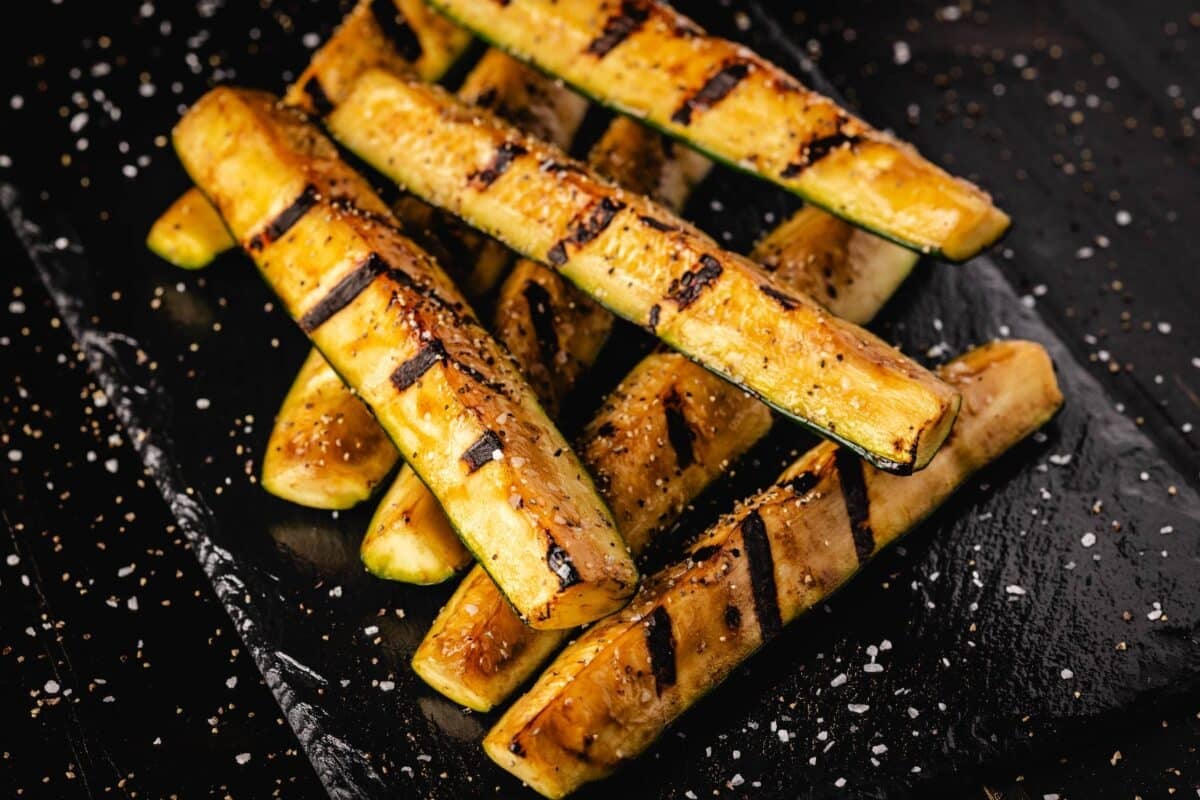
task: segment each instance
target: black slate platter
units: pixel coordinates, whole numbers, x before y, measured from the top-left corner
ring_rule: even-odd
[[[900,797],[967,786],[967,778],[1108,719],[1162,707],[1200,689],[1199,503],[1194,474],[1136,427],[986,255],[960,267],[926,262],[875,325],[883,335],[931,364],[993,337],[1026,337],[1046,344],[1055,359],[1068,405],[1049,427],[979,476],[918,532],[882,556],[837,597],[790,629],[676,725],[651,752],[587,795],[693,797],[752,791],[756,797]],[[385,584],[366,575],[357,562],[357,542],[370,508],[337,515],[305,511],[269,497],[252,480],[274,411],[305,351],[304,342],[241,255],[229,255],[203,274],[175,272],[146,252],[140,242],[152,217],[186,184],[169,151],[153,143],[209,79],[278,88],[280,64],[302,64],[310,44],[339,17],[335,4],[199,4],[167,13],[126,5],[88,33],[81,54],[62,53],[47,92],[29,96],[27,113],[49,121],[77,90],[88,99],[87,117],[77,124],[78,103],[44,136],[25,135],[19,159],[0,176],[0,201],[170,508],[332,797],[520,795],[519,785],[484,759],[477,743],[491,719],[462,710],[425,688],[406,663],[450,587],[422,589]],[[742,249],[795,202],[745,177],[721,172],[708,182],[688,213],[701,226]],[[803,433],[781,422],[765,444],[700,501],[654,558],[775,475],[791,453],[812,443]],[[729,14],[696,4],[689,11],[796,71],[807,68],[782,24],[758,6],[748,6],[749,32],[729,24]],[[644,344],[633,331],[621,331],[597,373],[594,389],[612,386]],[[584,419],[596,398],[581,397],[569,416]],[[72,153],[72,170],[50,169],[63,151]]]

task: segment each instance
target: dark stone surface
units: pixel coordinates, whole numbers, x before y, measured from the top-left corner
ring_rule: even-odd
[[[960,267],[925,264],[877,326],[884,335],[932,362],[993,335],[1030,336],[1053,346],[1069,408],[1038,440],[1001,461],[917,534],[881,558],[822,612],[798,623],[683,721],[651,754],[598,792],[639,795],[878,796],[980,792],[983,783],[1015,796],[1147,797],[1197,786],[1200,519],[1194,433],[1200,331],[1194,323],[1197,190],[1198,19],[1180,2],[1133,15],[1116,3],[980,6],[957,16],[931,4],[813,3],[802,17],[776,10],[777,30],[757,7],[697,6],[697,14],[795,67],[784,39],[821,52],[821,66],[874,123],[892,126],[935,159],[986,184],[1018,222],[994,256]],[[303,63],[303,35],[337,19],[331,5],[190,5],[141,17],[138,3],[99,8],[72,0],[35,6],[37,36],[5,47],[7,89],[0,92],[0,179],[20,188],[9,210],[40,228],[23,230],[56,294],[57,311],[84,345],[99,384],[93,384],[15,242],[7,241],[1,357],[5,541],[0,670],[19,722],[0,774],[25,796],[314,795],[321,790],[253,668],[262,671],[329,789],[382,796],[512,793],[514,784],[482,759],[475,742],[488,722],[439,699],[407,671],[406,660],[447,591],[389,587],[360,573],[356,538],[370,509],[333,518],[270,499],[251,481],[272,415],[305,346],[238,255],[199,275],[172,272],[140,247],[147,221],[183,186],[181,170],[155,140],[213,76],[275,88],[280,65]],[[722,173],[705,185],[690,214],[709,230],[742,248],[792,202],[747,179]],[[733,499],[774,475],[786,450],[804,440],[784,426],[733,478],[700,502],[680,529],[693,532]],[[636,348],[612,347],[595,385],[616,379]],[[863,674],[866,647],[887,638],[883,674]]]

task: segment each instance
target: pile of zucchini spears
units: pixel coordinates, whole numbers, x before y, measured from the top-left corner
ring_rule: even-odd
[[[198,268],[240,244],[314,346],[279,412],[263,465],[262,485],[279,496],[310,507],[340,509],[365,501],[403,460],[362,541],[362,561],[380,578],[424,584],[442,582],[473,565],[414,655],[413,669],[445,696],[480,712],[497,707],[574,636],[483,741],[490,758],[547,797],[561,797],[642,752],[677,717],[789,622],[842,585],[879,550],[918,524],[976,471],[1051,418],[1062,402],[1048,354],[1034,342],[1006,341],[978,347],[931,373],[863,329],[924,253],[963,261],[1000,237],[1009,221],[982,190],[943,171],[738,44],[714,37],[658,0],[362,0],[281,99],[259,91],[217,87],[194,104],[174,130],[174,145],[194,185],[153,225],[149,246],[180,267]],[[634,559],[707,486],[770,430],[775,415],[800,422],[826,439],[694,540],[682,559],[641,579]],[[677,214],[712,158],[799,194],[807,203],[744,256],[727,251]],[[603,346],[617,315],[666,343],[634,367],[571,446],[551,421]],[[565,154],[586,110],[585,96],[621,112],[581,164]],[[472,33],[492,44],[454,96],[434,84],[466,50]],[[341,156],[338,145],[403,189],[386,201]],[[495,313],[485,321],[472,310],[484,301]]]

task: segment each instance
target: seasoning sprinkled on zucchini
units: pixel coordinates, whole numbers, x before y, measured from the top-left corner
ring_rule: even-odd
[[[549,264],[611,311],[656,333],[662,340],[827,437],[847,445],[882,468],[903,474],[922,467],[935,453],[949,429],[958,407],[958,395],[928,372],[868,332],[832,316],[807,296],[791,293],[746,258],[728,252],[663,207],[610,185],[554,148],[525,136],[496,118],[461,105],[442,90],[375,70],[364,74],[349,95],[327,120],[333,135],[365,161],[425,199],[454,212],[526,256]],[[520,148],[499,178],[483,186],[474,177],[512,146]]]
[[[657,532],[671,525],[693,499],[768,431],[771,420],[767,407],[677,353],[653,353],[637,365],[608,398],[580,437],[579,449],[633,554],[641,553]],[[532,631],[521,624],[480,569],[472,570],[442,610],[412,659],[414,670],[432,686],[456,702],[485,712],[507,699],[567,637],[567,633]],[[750,257],[769,261],[785,285],[808,285],[832,279],[843,289],[829,300],[834,309],[857,313],[864,323],[878,311],[918,259],[915,253],[883,240],[846,247],[847,240],[862,234],[847,223],[817,210],[801,210],[761,241]]]
[[[373,66],[404,72],[411,70],[427,81],[438,80],[465,51],[471,35],[432,10],[421,0],[359,0],[328,40],[314,54],[307,67],[285,93],[285,102],[316,116],[328,113],[362,71]],[[200,191],[188,190],[153,224],[146,245],[164,260],[184,269],[199,269],[208,265],[221,253],[235,246],[218,215]]]
[[[808,452],[784,472],[776,484],[745,502],[699,537],[685,559],[650,578],[627,608],[594,626],[560,654],[534,686],[507,711],[483,741],[491,759],[547,797],[558,798],[611,773],[617,766],[645,750],[673,720],[717,685],[783,627],[848,581],[874,554],[916,526],[977,471],[1048,421],[1062,403],[1051,362],[1041,345],[1013,340],[980,347],[944,367],[940,373],[963,392],[964,404],[950,440],[925,471],[906,478],[882,473],[828,442]]]
[[[262,484],[275,495],[302,505],[329,508],[331,487],[338,496],[336,502],[350,503],[367,498],[400,457],[371,415],[330,367],[326,367],[303,379],[297,378],[277,416],[269,456],[263,463]],[[586,104],[577,94],[497,50],[486,53],[467,75],[458,95],[470,102],[482,103],[504,115],[516,115],[526,120],[535,135],[549,136],[565,147],[581,123]],[[493,288],[512,259],[507,247],[462,223],[459,219],[408,194],[391,204],[407,235],[442,265],[471,302]],[[405,545],[398,537],[424,538],[421,529],[428,523],[433,538],[448,527],[444,519],[428,519],[426,514],[437,510],[436,503],[421,503],[412,508],[385,502],[371,522],[375,536],[364,542],[364,548],[381,549],[390,554],[407,550],[429,553],[422,567],[413,573],[420,583],[430,583],[432,574],[452,575],[461,565],[461,545],[444,540],[434,544],[418,541]],[[345,67],[339,75],[371,57],[358,47],[384,47],[369,37],[340,35],[334,54],[341,56]],[[386,578],[402,580],[404,575],[390,555],[382,561],[369,549],[362,550],[364,565],[389,564]],[[332,467],[326,453],[340,450],[345,442],[355,442],[354,458]],[[339,414],[337,425],[315,424],[311,408]],[[429,565],[436,553],[455,556],[439,569]],[[360,15],[350,31],[373,24],[374,15]],[[318,75],[332,71],[333,55],[320,61]],[[404,497],[415,497],[420,491],[415,487],[396,489]],[[338,81],[337,99],[344,95],[344,82]],[[391,521],[396,539],[385,536]],[[295,436],[303,436],[303,446],[295,446]],[[418,480],[402,473],[398,481]]]
[[[740,44],[707,34],[692,21],[658,0],[578,0],[568,3],[551,0],[431,0],[431,4],[487,41],[558,76],[592,99],[657,127],[721,161],[764,178],[861,227],[925,253],[937,253],[951,260],[965,260],[998,239],[1010,221],[978,187],[953,177],[920,156],[913,148],[875,129]]]
[[[531,626],[552,629],[582,624],[618,609],[634,590],[637,572],[610,516],[583,467],[544,412],[502,348],[487,335],[456,288],[434,261],[396,230],[394,217],[365,181],[338,158],[336,148],[302,115],[279,106],[269,94],[217,88],[196,103],[174,130],[175,147],[196,185],[209,197],[291,315],[347,383],[356,389],[409,463],[435,495],[464,542]],[[273,221],[310,193],[314,202],[284,231]]]

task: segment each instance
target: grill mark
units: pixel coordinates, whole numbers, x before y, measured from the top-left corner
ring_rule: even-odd
[[[304,93],[308,96],[318,116],[323,117],[331,113],[334,109],[334,105],[326,93],[320,82],[316,76],[312,76],[305,82],[303,89]]]
[[[736,631],[740,628],[742,615],[740,609],[734,605],[730,604],[725,607],[724,618],[726,627],[732,631]]]
[[[792,179],[827,156],[833,151],[847,144],[852,148],[861,140],[861,136],[844,134],[840,132],[816,139],[803,146],[796,161],[789,163],[781,173],[781,177]]]
[[[527,304],[541,359],[546,366],[553,367],[560,346],[554,319],[553,309],[550,295],[544,287],[535,281],[527,281],[523,291],[523,296]]]
[[[399,12],[392,0],[373,0],[370,9],[373,17],[385,35],[396,47],[400,55],[409,62],[415,62],[423,55],[423,49],[419,39],[408,22]]]
[[[655,331],[659,323],[661,314],[661,306],[655,303],[650,309],[648,317],[648,326],[651,332]]]
[[[715,281],[722,273],[723,269],[719,261],[712,256],[708,254],[701,256],[698,268],[686,272],[678,278],[673,280],[668,290],[667,298],[675,302],[681,311],[693,304],[701,295],[705,289]]]
[[[417,354],[404,362],[391,374],[391,381],[398,391],[405,391],[413,385],[435,364],[447,357],[444,347],[439,340],[434,339],[420,349]]]
[[[285,235],[299,220],[305,213],[319,201],[319,195],[315,186],[308,184],[294,201],[281,212],[261,231],[253,236],[248,243],[249,250],[258,252],[265,246]]]
[[[806,495],[816,486],[819,481],[819,476],[811,472],[804,472],[793,478],[787,481],[785,485],[798,497],[802,497]]]
[[[356,299],[373,280],[388,269],[386,264],[378,254],[372,252],[363,262],[350,273],[341,279],[329,292],[298,320],[299,326],[306,334],[310,334]]]
[[[638,218],[649,227],[661,232],[675,232],[678,228],[648,215],[642,215]]]
[[[559,578],[560,588],[564,590],[580,582],[581,578],[575,567],[569,554],[551,538],[547,553],[546,560],[550,570]]]
[[[552,246],[547,255],[547,262],[556,267],[562,266],[568,259],[568,246],[582,247],[599,236],[608,226],[617,213],[625,208],[625,203],[605,196],[577,216],[570,226],[567,235]]]
[[[852,452],[845,448],[838,448],[835,460],[856,553],[859,563],[863,563],[874,553],[875,543],[869,515],[869,501],[864,476],[862,462]]]
[[[719,545],[707,545],[694,550],[689,556],[693,563],[701,563],[710,559],[720,552],[721,548]]]
[[[663,690],[674,685],[677,680],[675,647],[670,616],[664,606],[658,606],[646,620],[644,630],[651,671],[654,675],[657,695],[662,696]]]
[[[498,450],[503,450],[502,442],[494,431],[486,430],[481,437],[464,452],[461,458],[468,465],[468,475],[473,473],[488,463],[494,460],[493,453]]]
[[[682,399],[678,393],[677,389],[673,386],[663,401],[669,443],[674,451],[676,456],[677,467],[681,470],[685,469],[695,462],[694,447],[694,442],[697,437],[682,410]]]
[[[752,511],[741,523],[740,527],[747,555],[755,612],[764,641],[776,636],[782,629],[782,622],[775,579],[773,557],[764,521],[758,511]]]
[[[586,52],[601,59],[627,38],[639,30],[646,22],[650,13],[650,8],[644,0],[626,0],[621,5],[620,10],[605,22],[602,33],[588,45]]]
[[[671,117],[671,121],[680,125],[690,125],[694,110],[707,110],[719,103],[750,73],[750,63],[741,59],[733,58],[727,60],[704,84],[695,94],[685,100]]]
[[[499,146],[488,166],[474,172],[469,177],[469,181],[479,188],[484,189],[488,187],[503,175],[511,165],[514,160],[527,152],[526,148],[519,144],[506,141]]]
[[[772,298],[785,310],[789,311],[799,307],[800,303],[797,299],[783,292],[768,284],[760,284],[759,288],[761,292]]]

